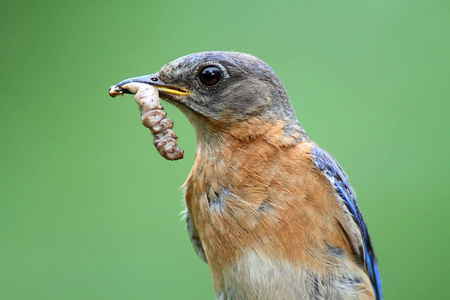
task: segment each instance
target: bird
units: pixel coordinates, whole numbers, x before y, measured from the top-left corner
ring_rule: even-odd
[[[127,79],[116,86],[134,82],[152,85],[158,90],[160,98],[178,108],[192,124],[196,135],[196,151],[194,164],[183,187],[185,197],[187,230],[196,253],[210,268],[216,299],[382,299],[382,286],[378,264],[368,230],[347,175],[335,159],[312,140],[300,124],[283,84],[272,68],[260,59],[250,54],[222,51],[209,51],[186,55],[167,64],[157,73]]]

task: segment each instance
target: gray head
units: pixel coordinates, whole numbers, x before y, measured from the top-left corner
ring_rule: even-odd
[[[158,73],[126,80],[117,85],[120,86],[132,81],[144,82],[153,85],[159,90],[161,98],[178,107],[189,119],[196,129],[203,123],[210,123],[215,125],[230,126],[240,122],[244,122],[255,116],[264,121],[280,120],[286,122],[285,133],[293,132],[297,134],[305,135],[298,122],[284,87],[272,68],[261,60],[248,54],[233,52],[202,52],[182,57],[165,65]]]

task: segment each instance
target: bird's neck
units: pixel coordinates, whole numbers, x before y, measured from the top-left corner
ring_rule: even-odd
[[[225,124],[218,122],[210,121],[193,124],[196,132],[197,140],[197,152],[203,150],[207,149],[212,152],[218,151],[225,146],[229,146],[230,142],[239,147],[240,144],[247,144],[254,141],[261,140],[275,147],[291,147],[305,141],[310,141],[309,137],[297,121],[276,120],[268,118],[263,118],[256,116],[243,121],[238,122],[234,124]]]

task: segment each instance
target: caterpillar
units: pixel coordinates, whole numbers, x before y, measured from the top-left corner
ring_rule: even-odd
[[[166,118],[167,114],[160,102],[158,90],[154,87],[147,84],[135,82],[131,82],[121,86],[111,86],[109,92],[110,97],[115,97],[119,95],[123,95],[128,92],[134,95],[135,100],[139,107],[142,123],[145,127],[149,128],[153,136],[153,143],[160,155],[169,160],[177,160],[183,158],[184,151],[179,148],[177,140],[178,138],[172,128],[174,123],[171,119]]]

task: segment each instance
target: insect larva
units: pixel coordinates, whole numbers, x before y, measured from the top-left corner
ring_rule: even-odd
[[[179,148],[177,141],[178,137],[172,129],[174,122],[166,117],[167,113],[163,111],[163,107],[160,102],[158,90],[153,86],[142,83],[133,82],[120,86],[111,86],[109,94],[113,97],[119,95],[123,95],[126,90],[135,95],[135,99],[140,108],[142,122],[144,126],[150,129],[153,135],[153,143],[160,155],[169,160],[177,160],[183,158],[184,151]]]

